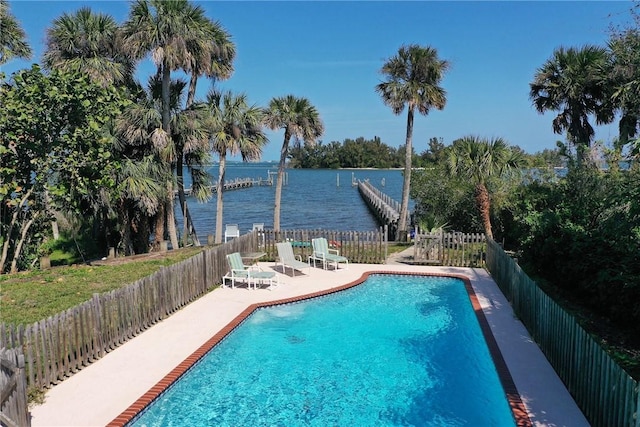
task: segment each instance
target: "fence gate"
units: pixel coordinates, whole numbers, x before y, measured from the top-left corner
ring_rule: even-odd
[[[443,260],[443,232],[436,232],[438,233],[422,234],[416,233],[414,247],[414,260],[420,262],[438,264],[442,264]]]
[[[0,389],[1,393],[0,404],[0,425],[10,427],[27,427],[31,425],[31,418],[28,410],[28,406],[26,386],[26,379],[24,369],[24,357],[20,348],[10,349],[0,348]]]

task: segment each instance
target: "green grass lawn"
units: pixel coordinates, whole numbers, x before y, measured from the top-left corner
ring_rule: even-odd
[[[39,270],[9,275],[0,275],[0,321],[12,324],[30,324],[64,311],[88,300],[96,293],[103,293],[125,286],[164,267],[189,258],[205,248],[188,248],[177,251],[170,251],[163,255],[149,254],[152,258],[141,257],[125,263],[125,258],[117,259],[115,263],[108,265],[80,265],[55,267],[47,270]],[[407,248],[412,244],[390,243],[388,247],[388,254],[401,251]]]
[[[150,254],[150,258],[140,257],[125,263],[123,258],[109,265],[80,265],[57,267],[46,270],[39,270],[8,275],[0,275],[0,321],[15,324],[29,324],[64,311],[88,300],[96,293],[104,293],[124,286],[153,273],[161,268],[191,257],[204,249],[205,248],[190,248],[167,252],[163,254]]]

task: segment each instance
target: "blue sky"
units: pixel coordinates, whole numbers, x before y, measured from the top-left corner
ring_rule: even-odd
[[[447,145],[457,138],[471,134],[487,137],[501,137],[531,153],[555,147],[555,142],[566,137],[552,133],[551,122],[555,114],[537,114],[528,97],[529,85],[536,71],[559,46],[606,45],[611,23],[627,22],[633,2],[594,1],[472,2],[449,1],[373,2],[270,2],[222,2],[198,2],[209,17],[220,22],[232,36],[237,48],[234,74],[229,80],[217,83],[219,88],[246,93],[253,104],[266,106],[271,98],[290,94],[308,98],[319,111],[325,125],[324,143],[350,138],[379,136],[384,143],[395,147],[405,143],[406,111],[396,117],[373,89],[384,77],[378,72],[385,60],[394,55],[402,44],[429,45],[437,49],[440,57],[451,62],[451,68],[441,83],[448,95],[445,110],[433,110],[426,116],[416,115],[413,142],[417,153],[425,150],[430,137],[441,137]],[[14,60],[1,68],[7,74],[39,61],[43,52],[46,29],[57,16],[89,5],[93,11],[111,14],[119,23],[126,20],[130,3],[119,1],[9,1],[11,11],[22,24],[36,55],[28,62]],[[270,141],[264,152],[263,160],[277,160],[283,136],[281,132],[267,132]],[[617,136],[617,124],[597,128],[596,139],[608,142]],[[203,99],[211,83],[201,78],[197,95]],[[139,75],[147,75],[154,69],[147,64],[140,66]]]

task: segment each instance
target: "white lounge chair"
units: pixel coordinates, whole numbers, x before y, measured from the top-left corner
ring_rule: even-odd
[[[276,244],[278,253],[278,258],[279,262],[283,267],[283,271],[286,275],[286,268],[292,268],[292,274],[295,275],[295,269],[300,271],[305,268],[308,268],[310,273],[311,265],[302,261],[300,256],[295,256],[293,252],[293,248],[290,242],[281,242]],[[278,262],[275,264],[278,265]]]
[[[225,239],[224,237],[225,242],[227,242],[229,238],[235,238],[240,236],[239,228],[237,224],[227,224],[225,228]]]
[[[269,290],[273,285],[277,286],[279,284],[277,274],[272,271],[262,271],[256,266],[248,266],[244,264],[240,253],[236,252],[226,256],[230,269],[229,273],[223,277],[223,285],[226,286],[226,281],[231,280],[231,288],[234,288],[236,281],[246,281],[249,289],[251,288],[251,282],[256,290],[258,283],[266,282],[269,283]]]
[[[322,261],[323,269],[327,269],[328,265],[333,264],[335,265],[335,270],[338,270],[339,263],[343,263],[346,264],[345,269],[348,269],[348,264],[349,262],[347,258],[339,255],[339,251],[336,249],[330,249],[326,238],[317,238],[312,240],[313,251],[309,259],[309,264],[313,260],[315,266],[315,261]]]

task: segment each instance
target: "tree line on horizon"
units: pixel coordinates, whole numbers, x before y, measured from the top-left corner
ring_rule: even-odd
[[[314,169],[363,168],[376,168],[383,169],[404,167],[405,155],[405,146],[394,147],[383,143],[379,137],[375,136],[372,140],[361,137],[354,139],[347,138],[342,143],[334,141],[326,145],[321,141],[312,146],[306,145],[298,146],[292,149],[289,154],[289,167],[293,168]],[[567,166],[559,148],[553,149],[546,149],[532,154],[528,154],[518,146],[511,146],[512,149],[520,153],[524,159],[524,167],[533,168],[559,168]],[[447,146],[442,138],[431,137],[425,147],[419,154],[413,146],[412,167],[417,168],[431,167],[442,156]]]

